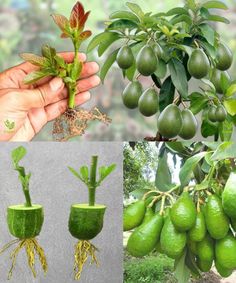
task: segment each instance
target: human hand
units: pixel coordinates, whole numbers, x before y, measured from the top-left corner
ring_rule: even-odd
[[[23,82],[24,77],[29,73],[36,70],[37,67],[27,62],[26,62],[0,73],[0,141],[30,141],[43,127],[46,123],[56,118],[66,111],[67,107],[67,102],[68,92],[61,78],[54,78],[48,77],[41,80],[32,86],[26,85]],[[81,105],[90,99],[90,95],[89,90],[100,83],[100,79],[96,74],[100,68],[96,62],[86,62],[86,55],[81,53],[79,56],[79,60],[84,62],[80,80],[77,83],[77,93],[75,101],[76,105]],[[67,63],[73,62],[75,53],[69,52],[59,53]]]

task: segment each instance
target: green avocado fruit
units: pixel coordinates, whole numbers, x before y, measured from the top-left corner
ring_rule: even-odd
[[[155,214],[152,208],[148,207],[147,206],[146,210],[142,223],[143,224],[149,221],[154,215]]]
[[[227,117],[227,113],[223,105],[220,105],[216,108],[215,115],[218,122],[222,122],[225,121],[226,117]]]
[[[236,219],[236,172],[231,172],[229,177],[225,185],[224,192],[223,190],[222,197],[222,202],[223,208],[226,214],[233,219]]]
[[[229,277],[231,275],[233,271],[232,269],[228,269],[221,266],[221,264],[219,264],[219,263],[216,259],[215,264],[215,266],[217,271],[220,275],[221,276],[225,278]]]
[[[190,197],[188,192],[183,192],[179,199],[175,202],[171,208],[170,213],[170,217],[173,224],[178,231],[182,232],[190,230],[195,225],[197,213],[195,205],[191,197]]]
[[[155,72],[157,68],[158,62],[158,60],[151,46],[147,45],[145,45],[138,53],[136,61],[137,69],[141,75],[142,74],[144,76],[149,76]]]
[[[224,71],[230,68],[232,64],[233,59],[233,55],[232,52],[226,44],[222,43],[220,43],[218,49],[217,48],[216,63],[216,68],[220,70]]]
[[[195,117],[192,112],[188,109],[183,109],[181,113],[182,117],[182,126],[181,130],[179,134],[180,137],[186,140],[192,139],[196,134],[198,125],[197,121]]]
[[[130,230],[135,228],[141,224],[145,215],[146,209],[145,201],[144,200],[140,200],[130,205],[126,208],[124,209],[123,216],[123,230],[126,231]]]
[[[127,246],[127,250],[132,256],[136,257],[140,257],[144,256],[148,254],[155,248],[160,237],[162,226],[163,228],[163,218],[164,217],[159,214],[155,214],[150,220],[136,228],[134,232],[131,235],[128,240]]]
[[[185,232],[179,232],[175,227],[170,219],[169,215],[165,220],[163,228],[161,232],[160,244],[165,254],[169,257],[175,259],[181,256],[182,253],[186,244],[187,237]]]
[[[187,65],[188,71],[192,77],[197,78],[195,79],[200,79],[206,76],[208,73],[210,69],[210,65],[209,60],[205,53],[200,49],[198,48],[199,49],[195,49],[190,56]]]
[[[164,53],[162,47],[157,43],[156,43],[152,45],[153,50],[155,54],[157,57],[158,58],[160,59],[163,58]]]
[[[212,70],[211,81],[214,85],[216,89],[216,92],[220,94],[223,94],[222,84],[221,83],[221,79],[227,81],[229,82],[227,83],[229,83],[231,79],[227,71],[223,71],[223,72],[217,69]]]
[[[159,133],[164,137],[169,139],[172,138],[176,137],[180,132],[182,127],[182,117],[180,109],[175,105],[174,104],[170,104],[162,111],[158,118],[157,124]]]
[[[224,268],[229,269],[235,269],[236,267],[236,240],[232,233],[228,233],[224,238],[216,241],[215,248],[215,253],[217,262]]]
[[[131,82],[127,85],[122,94],[122,99],[125,106],[130,109],[134,109],[138,107],[138,103],[139,99],[142,94],[143,91],[142,86],[140,82],[136,80],[136,81]]]
[[[159,98],[157,93],[155,89],[154,88],[150,88],[146,90],[145,90],[143,94],[140,97],[138,103],[139,110],[143,115],[148,117],[153,115],[157,113],[159,108]]]
[[[117,56],[116,60],[118,64],[121,69],[126,69],[130,68],[133,64],[135,60],[131,48],[129,46],[125,45],[126,46],[121,47],[117,55]]]
[[[223,209],[222,202],[220,198],[216,195],[215,194],[210,196],[209,196],[206,204],[204,212],[206,224],[207,229],[210,235],[213,239],[220,239],[224,238],[227,234],[229,230],[229,220]]]
[[[197,256],[197,260],[196,262],[199,269],[203,272],[209,272],[212,266],[213,262],[213,260],[207,261],[203,261],[198,257]]]
[[[208,114],[207,112],[208,116],[208,119],[212,122],[216,122],[217,121],[216,114],[216,109],[218,109],[214,106],[210,106],[208,110]]]
[[[234,231],[235,233],[236,231],[236,219],[232,218],[231,219],[231,224],[232,228]]]
[[[205,262],[212,262],[214,259],[214,242],[212,238],[211,238],[209,234],[206,234],[205,238],[200,242],[197,242],[197,255],[200,260],[200,261]]]
[[[200,212],[197,212],[196,221],[194,225],[190,231],[189,231],[188,235],[190,240],[194,242],[198,242],[202,241],[205,237],[206,233],[206,227],[204,215],[202,211],[198,211]]]

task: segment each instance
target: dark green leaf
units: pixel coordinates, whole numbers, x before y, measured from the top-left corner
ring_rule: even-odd
[[[189,95],[190,102],[190,109],[194,115],[198,113],[207,105],[208,99],[206,96],[198,92],[194,92]]]
[[[138,16],[140,20],[142,20],[144,16],[144,13],[139,5],[135,4],[136,3],[127,2],[126,5],[134,14]]]
[[[230,24],[230,21],[227,19],[221,16],[217,15],[211,15],[207,16],[206,20],[211,21],[217,22],[221,22],[226,24]]]
[[[183,65],[180,61],[175,58],[172,58],[169,62],[169,68],[172,81],[175,87],[181,95],[183,98],[187,98],[188,94],[188,85],[186,73],[185,69]]]
[[[202,5],[205,8],[210,9],[214,8],[212,9],[222,9],[227,10],[228,8],[223,2],[219,1],[208,1]]]
[[[161,81],[155,74],[154,72],[151,76],[152,79],[155,84],[158,88],[161,88],[161,84],[162,86]]]
[[[120,35],[117,33],[110,32],[108,37],[100,43],[98,49],[98,53],[99,57],[103,55],[103,54],[107,49],[109,47],[116,41],[120,39],[121,39]]]
[[[159,157],[157,171],[156,170],[155,184],[157,188],[161,191],[168,191],[172,185],[172,179],[169,167],[167,160],[167,154],[165,150],[164,153]]]
[[[167,70],[167,66],[164,60],[160,59],[159,58],[158,64],[157,71],[156,69],[155,75],[160,78],[161,78],[161,79],[165,77]]]
[[[172,25],[177,25],[175,24],[180,23],[184,22],[188,24],[189,25],[193,24],[192,23],[192,20],[190,16],[184,14],[182,15],[178,15],[171,19],[170,22]]]
[[[206,24],[202,24],[200,25],[199,26],[199,27],[202,33],[205,38],[209,43],[210,44],[213,46],[214,46],[215,40],[215,31],[210,25]]]
[[[236,158],[236,143],[232,142],[223,142],[218,146],[211,159],[214,161],[218,160],[222,160],[228,158]]]
[[[188,15],[188,12],[185,8],[179,7],[175,8],[174,8],[170,10],[166,13],[166,16],[170,16],[177,15],[175,14],[181,15],[183,14]]]
[[[218,123],[214,123],[209,120],[208,119],[207,112],[204,112],[202,116],[201,133],[204,138],[206,138],[210,136],[212,136],[218,133],[218,125],[219,127]]]
[[[107,28],[107,30],[116,30],[120,31],[118,30],[124,31],[126,29],[133,29],[138,28],[138,24],[137,23],[130,20],[124,19],[119,19],[121,20],[117,20],[111,23]]]
[[[115,34],[118,34],[114,32],[110,32],[106,31],[104,32],[99,34],[94,37],[93,38],[90,42],[87,48],[87,53],[91,52],[93,49],[97,47],[100,43],[105,41]]]
[[[140,22],[138,17],[133,13],[128,11],[117,11],[115,12],[110,15],[110,19],[127,19],[138,23]]]
[[[117,56],[117,54],[120,48],[117,49],[110,54],[104,63],[101,69],[100,74],[101,81],[104,82],[105,76],[106,78],[107,73],[115,61]]]
[[[185,263],[186,265],[194,276],[198,276],[199,277],[201,275],[197,266],[195,259],[195,255],[189,250],[187,250],[187,253],[185,259]]]
[[[189,184],[190,181],[192,176],[193,176],[193,172],[195,168],[203,157],[208,153],[206,152],[201,152],[187,159],[181,169],[179,175],[180,180],[181,184],[183,187]]]
[[[164,111],[162,110],[168,105],[172,103],[174,99],[175,88],[173,84],[170,75],[163,83],[161,89],[160,88],[159,105],[160,111]]]

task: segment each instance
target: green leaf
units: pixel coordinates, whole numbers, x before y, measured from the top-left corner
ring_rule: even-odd
[[[178,15],[171,19],[170,22],[173,25],[177,25],[175,24],[180,23],[184,22],[188,24],[189,25],[193,24],[192,23],[192,18],[189,16],[184,14],[182,15]]]
[[[212,14],[208,15],[206,19],[209,21],[220,22],[227,24],[230,24],[230,21],[227,19],[221,16],[217,15],[210,15]]]
[[[115,12],[110,15],[110,19],[127,19],[135,22],[138,23],[140,22],[139,18],[133,13],[128,11],[117,11]]]
[[[165,150],[164,153],[159,157],[157,171],[156,170],[155,184],[159,191],[168,191],[172,185],[172,179],[169,167],[167,160],[167,153]]]
[[[20,160],[25,156],[27,151],[26,150],[23,146],[20,146],[16,148],[12,151],[11,155],[14,166],[17,166]]]
[[[42,55],[48,59],[52,66],[53,64],[54,66],[54,59],[55,61],[54,57],[56,56],[56,52],[55,48],[48,46],[50,45],[44,44],[42,47]]]
[[[117,56],[117,54],[120,48],[117,49],[110,54],[104,63],[101,69],[100,74],[101,81],[104,82],[105,78],[107,74],[107,73],[115,61]]]
[[[87,182],[89,178],[89,170],[87,166],[84,166],[80,167],[80,174],[85,182]]]
[[[185,259],[185,263],[186,265],[193,275],[199,277],[201,275],[197,266],[195,258],[195,256],[188,248],[187,253]]]
[[[81,180],[82,182],[86,182],[84,180],[78,172],[73,168],[68,166],[68,168],[74,176]]]
[[[236,143],[232,142],[223,142],[218,146],[211,159],[214,161],[221,160],[228,158],[236,158]]]
[[[170,10],[166,13],[166,16],[170,16],[177,15],[175,14],[181,15],[183,14],[188,15],[188,12],[185,8],[179,7],[175,8],[174,8]]]
[[[136,189],[129,194],[135,198],[140,199],[141,199],[145,193],[146,193],[150,190],[148,189]],[[150,195],[152,195],[151,193]]]
[[[219,124],[219,132],[221,140],[222,141],[230,141],[233,133],[233,124],[230,120],[226,119],[226,120]]]
[[[189,95],[190,102],[190,109],[194,115],[200,112],[206,106],[208,102],[208,98],[202,94],[198,92],[194,92]]]
[[[122,38],[120,36],[118,33],[112,32],[110,34],[109,32],[109,37],[107,37],[105,41],[104,39],[99,45],[98,50],[98,54],[100,58],[107,49],[109,47],[116,41]]]
[[[188,268],[185,263],[186,253],[186,249],[182,256],[178,259],[175,260],[175,271],[174,273],[178,283],[188,283],[190,278],[190,272]]]
[[[144,16],[144,13],[139,5],[135,4],[136,3],[127,2],[126,5],[136,16],[138,16],[139,19],[142,20]]]
[[[114,32],[110,32],[106,31],[104,32],[99,34],[94,37],[93,38],[89,43],[87,49],[87,53],[91,52],[92,50],[98,46],[101,42],[105,42],[108,39],[115,34],[118,34]]]
[[[211,9],[220,9],[227,10],[228,8],[223,2],[219,1],[209,1],[207,2],[202,5],[204,8]]]
[[[233,96],[236,92],[236,84],[232,84],[227,90],[225,96],[228,97]]]
[[[137,28],[138,28],[138,24],[137,23],[130,20],[124,19],[119,19],[121,20],[117,20],[111,23],[107,28],[107,30],[116,30],[121,31],[119,30],[123,31],[127,29],[132,29],[130,30]]]
[[[167,70],[167,66],[164,60],[160,59],[159,58],[157,70],[155,71],[155,75],[160,78],[161,78],[161,79],[165,77]]]
[[[54,58],[57,63],[59,67],[64,68],[66,68],[66,64],[63,58],[57,55],[55,55]]]
[[[100,177],[98,183],[99,186],[103,180],[110,174],[113,172],[111,171],[114,171],[116,167],[116,164],[112,164],[112,165],[105,167],[107,166],[101,166],[99,169],[99,173]]]
[[[32,84],[38,81],[43,78],[48,76],[52,74],[53,73],[48,72],[41,70],[43,71],[36,71],[32,72],[27,75],[26,76],[23,81],[25,85],[26,84]]]
[[[215,40],[215,31],[210,25],[206,24],[202,24],[200,25],[199,26],[199,27],[202,33],[205,38],[209,43],[210,44],[213,46],[214,46]]]
[[[188,85],[186,73],[185,69],[183,65],[180,61],[175,58],[172,58],[169,62],[169,68],[172,81],[175,87],[176,88],[183,98],[187,98],[188,94]]]
[[[159,103],[160,112],[164,110],[165,107],[172,103],[174,99],[175,89],[175,88],[172,81],[170,75],[163,83],[160,90]]]
[[[202,118],[201,131],[202,136],[205,138],[210,137],[208,136],[212,136],[218,133],[218,128],[219,124],[218,123],[214,123],[208,120],[208,118],[206,114],[204,114]]]
[[[70,76],[72,77],[70,78],[74,81],[77,81],[79,78],[82,70],[82,66],[83,66],[81,62],[79,60],[75,60],[73,64],[73,65]]]
[[[212,91],[215,92],[216,90],[214,84],[209,80],[204,78],[200,80],[202,81],[202,82],[208,86],[209,86]]]
[[[20,55],[20,56],[24,61],[29,62],[34,65],[42,67],[43,66],[47,66],[48,64],[48,60],[46,58],[30,53],[23,53],[21,54]]]
[[[201,47],[202,47],[207,54],[209,56],[213,58],[214,60],[216,57],[216,48],[210,44],[206,41],[204,41],[203,38],[200,42]]]
[[[208,152],[201,152],[187,159],[181,169],[179,175],[180,180],[181,184],[183,187],[189,184],[190,181],[193,174],[193,172],[195,168],[201,160],[207,153]]]
[[[228,113],[232,116],[236,115],[236,99],[228,99],[223,102],[223,103]]]

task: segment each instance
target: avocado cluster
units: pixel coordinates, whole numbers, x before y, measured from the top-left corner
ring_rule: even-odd
[[[180,136],[181,138],[186,140],[191,139],[196,135],[198,124],[196,119],[192,112],[188,109],[184,109],[181,111],[178,106],[174,104],[170,104],[162,111],[158,118],[157,124],[159,133],[164,137],[168,139],[175,138],[176,136]]]
[[[124,231],[134,230],[128,240],[127,249],[130,254],[135,257],[142,257],[148,254],[152,251],[156,251],[165,254],[170,258],[177,259],[181,257],[185,249],[192,253],[196,265],[200,271],[205,272],[209,271],[214,264],[219,274],[223,277],[228,277],[236,268],[236,240],[235,236],[236,228],[236,192],[235,188],[236,180],[236,173],[232,172],[229,177],[222,194],[220,195],[214,193],[209,194],[203,205],[196,205],[194,197],[188,191],[184,191],[172,206],[166,209],[164,215],[156,212],[151,208],[147,207],[144,200],[140,200],[131,205],[124,210],[123,219]]]

